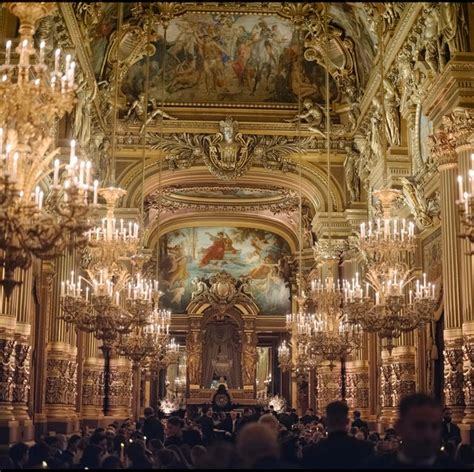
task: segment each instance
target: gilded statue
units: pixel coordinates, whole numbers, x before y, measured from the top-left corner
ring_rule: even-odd
[[[377,159],[381,159],[383,155],[382,134],[382,108],[380,100],[378,97],[374,97],[372,101],[373,109],[372,115],[370,119],[371,123],[371,147],[373,155],[375,155]]]
[[[253,385],[255,381],[256,375],[257,357],[258,359],[257,349],[255,344],[245,344],[243,348],[242,356],[243,374],[243,379],[244,385]]]
[[[357,168],[357,163],[359,160],[359,154],[350,147],[348,145],[345,149],[347,153],[347,156],[344,167],[345,175],[346,186],[350,196],[350,202],[354,202],[359,201],[360,197],[360,183]]]
[[[423,43],[425,51],[424,59],[431,70],[435,73],[439,71],[444,61],[441,54],[439,41],[440,37],[439,22],[439,15],[436,6],[431,6],[433,4],[427,3],[429,9],[424,20]]]
[[[88,146],[91,139],[92,111],[93,102],[95,99],[97,92],[97,85],[94,81],[94,87],[91,89],[84,74],[79,74],[79,81],[77,91],[78,100],[74,112],[74,132],[76,138],[84,148]]]
[[[144,118],[147,111],[147,108],[145,104],[145,93],[141,92],[135,101],[133,101],[125,117],[125,120],[133,119],[132,115],[133,113],[138,120],[143,121]],[[155,117],[159,115],[166,119],[174,120],[178,119],[168,114],[158,106],[155,99],[150,99],[149,102],[152,108],[148,116],[146,121],[141,128],[140,133],[142,133],[145,127],[149,125],[155,118]]]
[[[202,362],[202,344],[198,341],[194,341],[188,342],[187,347],[187,365],[188,369],[189,383],[195,385],[200,385],[201,380]]]
[[[370,170],[372,167],[372,150],[370,140],[369,138],[359,136],[355,138],[355,143],[356,147],[360,154],[358,161],[358,166],[357,173],[359,177],[360,181],[364,186],[364,188],[367,188],[370,175]]]
[[[284,120],[289,123],[293,123],[297,122],[301,120],[308,124],[308,129],[318,134],[323,137],[325,136],[320,128],[322,124],[323,120],[324,114],[320,106],[316,104],[313,104],[312,99],[307,98],[302,102],[303,110],[301,114],[297,114],[294,118]]]
[[[469,33],[465,15],[465,7],[462,3],[454,2],[441,2],[437,4],[439,9],[439,26],[442,37],[441,47],[445,50],[446,46],[451,57],[456,52],[468,51],[468,35]]]
[[[439,195],[429,199],[425,197],[422,185],[416,182],[403,176],[400,180],[402,185],[402,189],[404,201],[410,209],[411,213],[414,215],[417,226],[421,229],[424,229],[438,223],[440,211],[439,200]]]
[[[390,80],[386,78],[383,81],[385,92],[385,99],[386,129],[386,133],[388,141],[391,146],[400,146],[400,116],[399,111],[400,99],[397,91]]]

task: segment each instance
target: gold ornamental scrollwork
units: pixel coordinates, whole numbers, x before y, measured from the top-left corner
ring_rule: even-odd
[[[147,141],[151,150],[162,150],[165,154],[165,160],[171,170],[190,168],[197,160],[202,160],[208,168],[211,173],[220,179],[227,180],[234,179],[241,176],[247,172],[253,164],[260,163],[265,169],[288,172],[296,168],[289,156],[306,150],[312,141],[311,137],[299,139],[294,137],[245,135],[237,132],[238,123],[230,118],[220,122],[220,131],[212,135],[190,134],[186,133],[161,136],[160,133],[151,132],[147,134]]]

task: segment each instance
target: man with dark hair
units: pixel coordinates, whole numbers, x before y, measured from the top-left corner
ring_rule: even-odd
[[[461,441],[461,435],[460,430],[458,426],[452,422],[452,412],[449,407],[445,407],[443,410],[442,436],[443,443],[446,443],[450,441],[458,445]]]
[[[335,401],[328,404],[326,408],[326,423],[328,434],[327,438],[321,440],[315,444],[307,445],[303,451],[303,465],[310,468],[320,469],[329,468],[356,468],[361,466],[369,458],[373,450],[372,442],[358,439],[348,435],[348,428],[350,421],[348,415],[349,411],[346,403],[341,401]]]
[[[278,417],[279,422],[289,431],[291,430],[293,423],[290,414],[291,410],[292,409],[288,408],[286,410],[281,413]]]
[[[293,425],[298,423],[299,419],[298,415],[295,408],[292,408],[290,414],[290,415],[292,422]]]
[[[249,423],[255,421],[252,415],[252,409],[248,408],[244,408],[243,412],[243,416],[238,420],[237,429],[238,430],[239,430],[244,426]]]
[[[24,443],[17,443],[10,447],[9,452],[9,456],[13,463],[15,469],[23,469],[26,465],[28,461],[28,453],[29,447]]]
[[[401,441],[399,449],[395,452],[378,457],[370,461],[368,465],[377,469],[381,468],[396,469],[406,468],[415,469],[438,468],[445,469],[456,468],[457,464],[449,457],[440,453],[442,426],[442,412],[440,404],[431,396],[421,393],[416,393],[402,399],[399,406],[399,418],[395,427],[397,434]]]
[[[179,446],[183,443],[182,438],[182,434],[183,422],[179,417],[173,416],[167,419],[166,426],[166,438],[164,443],[165,449],[171,445],[175,445]]]
[[[162,442],[164,442],[164,430],[163,426],[161,422],[155,415],[154,409],[151,407],[146,407],[144,411],[145,420],[143,426],[143,433],[147,440],[158,439]]]
[[[305,425],[309,424],[317,419],[317,417],[315,416],[312,408],[308,408],[306,411],[305,415],[303,415],[302,419],[302,423]]]
[[[369,429],[368,426],[367,422],[363,421],[361,418],[361,412],[357,410],[356,409],[353,413],[354,419],[351,426],[359,428],[359,429],[364,428],[368,430]]]
[[[202,415],[196,420],[196,424],[200,425],[203,437],[204,444],[208,446],[214,437],[214,422],[212,418],[212,408],[205,406],[202,409]]]

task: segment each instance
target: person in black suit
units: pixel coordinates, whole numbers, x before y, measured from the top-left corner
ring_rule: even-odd
[[[396,452],[376,457],[368,461],[367,467],[377,469],[450,469],[459,467],[455,461],[448,456],[441,453],[440,448],[442,432],[442,411],[439,402],[434,398],[422,393],[416,393],[402,399],[399,406],[399,418],[396,424],[396,431],[401,441],[399,447]]]
[[[164,444],[165,447],[168,447],[173,444],[179,446],[184,443],[183,442],[182,436],[183,420],[175,416],[173,416],[167,419],[166,426],[166,438]]]
[[[292,429],[293,423],[292,419],[290,415],[291,409],[288,408],[287,410],[281,413],[278,417],[279,422],[289,431]]]
[[[212,418],[212,408],[205,406],[202,409],[202,415],[196,420],[196,424],[200,426],[202,432],[204,444],[206,445],[210,444],[214,437],[214,422]]]
[[[316,469],[333,468],[355,468],[360,467],[373,453],[373,445],[368,441],[358,439],[348,435],[348,428],[350,421],[348,415],[349,411],[346,403],[341,401],[335,401],[328,404],[326,410],[326,419],[328,436],[315,444],[307,445],[303,451],[303,466]]]
[[[305,425],[309,424],[314,421],[319,419],[314,415],[313,409],[312,408],[308,408],[306,411],[305,415],[301,418],[303,424]]]
[[[155,415],[154,410],[151,406],[144,409],[144,413],[145,419],[143,427],[143,433],[147,440],[158,439],[163,443],[164,441],[164,429],[162,424],[160,420]]]
[[[290,415],[292,422],[293,425],[298,423],[299,419],[298,415],[295,408],[292,408],[290,414]]]
[[[450,441],[458,445],[461,441],[461,435],[460,430],[458,426],[452,422],[452,412],[450,408],[446,407],[443,411],[443,417],[444,415],[442,426],[442,439],[444,444]]]
[[[351,426],[359,428],[359,429],[364,428],[368,431],[369,430],[367,422],[366,422],[361,419],[361,415],[360,411],[355,410],[353,414],[354,415],[354,419],[352,422]]]
[[[220,425],[219,429],[226,431],[227,435],[233,439],[235,438],[235,435],[238,429],[239,423],[239,421],[237,413],[235,410],[231,410],[230,414],[226,418]]]

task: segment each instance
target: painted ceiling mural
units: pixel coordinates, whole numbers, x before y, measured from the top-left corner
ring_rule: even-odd
[[[305,60],[299,50],[303,43],[292,23],[280,13],[286,4],[277,2],[242,5],[238,9],[229,10],[229,4],[215,3],[215,11],[205,11],[213,4],[189,3],[180,3],[187,12],[171,20],[166,35],[165,99],[168,103],[179,104],[201,103],[218,105],[223,103],[254,104],[296,104],[299,95],[321,104],[325,102],[325,76],[322,59]],[[107,58],[112,56],[117,18],[117,4],[101,2],[78,2],[74,8],[79,22],[98,84],[108,83],[111,73]],[[365,86],[372,67],[377,41],[371,23],[367,18],[367,6],[361,2],[331,3],[329,15],[331,24],[341,29],[342,39],[347,38],[353,43],[357,82],[361,87]],[[145,61],[140,54],[128,64],[125,76],[121,78],[121,89],[129,104],[137,99],[144,88]],[[163,53],[163,30],[156,24],[153,32],[158,38],[153,44],[155,49],[151,59],[151,78],[150,99],[161,100]],[[136,54],[134,42],[137,38],[136,11],[144,7],[139,1],[123,4],[123,28],[132,27],[120,48],[120,57],[127,62],[132,51]],[[330,93],[332,101],[341,101],[345,92],[330,76]],[[345,61],[340,46],[331,46],[332,53],[339,54],[336,59]]]
[[[236,227],[195,227],[181,229],[164,234],[160,240],[160,262],[159,273],[160,289],[164,294],[161,299],[162,305],[175,313],[184,313],[194,291],[197,279],[202,277],[206,278],[220,271],[224,270],[241,280],[246,277],[251,278],[250,289],[263,315],[286,314],[290,309],[290,293],[284,278],[285,268],[290,257],[290,249],[287,242],[278,235],[259,229]]]
[[[202,13],[188,13],[171,22],[166,39],[166,57],[165,78],[166,100],[170,102],[214,102],[219,101],[296,103],[300,94],[302,98],[308,97],[319,103],[325,103],[325,75],[323,67],[315,62],[304,61],[299,53],[302,43],[288,22],[275,16],[243,15],[229,15]],[[135,100],[144,89],[146,60],[142,59],[130,68],[121,88],[129,101]],[[151,84],[149,92],[151,98],[159,101],[162,91],[163,37],[155,42],[156,52],[151,58]],[[331,77],[330,84],[331,101],[338,99],[338,90],[335,82]]]

